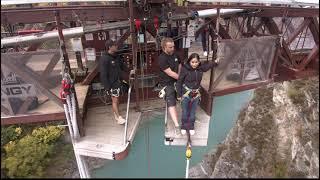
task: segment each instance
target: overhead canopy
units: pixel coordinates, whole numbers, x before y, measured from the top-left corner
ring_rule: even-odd
[[[319,4],[318,0],[187,0],[190,2],[211,2],[233,3],[251,3],[268,4],[277,4],[290,5],[294,5],[311,6],[319,6]]]
[[[72,2],[106,2],[123,1],[127,1],[125,0],[1,0],[1,5],[11,5],[26,4],[43,3],[59,3],[63,2],[67,3]]]

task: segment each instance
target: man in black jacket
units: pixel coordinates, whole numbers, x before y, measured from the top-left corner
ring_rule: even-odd
[[[114,113],[114,117],[116,120],[118,124],[123,124],[125,123],[125,119],[119,114],[119,97],[121,93],[121,87],[122,81],[124,78],[122,77],[123,73],[123,71],[128,72],[130,71],[123,61],[121,57],[117,54],[118,48],[117,44],[113,41],[111,40],[107,40],[105,45],[106,47],[107,53],[104,53],[101,57],[99,61],[100,79],[100,80],[108,94],[111,95],[112,103],[112,108]]]

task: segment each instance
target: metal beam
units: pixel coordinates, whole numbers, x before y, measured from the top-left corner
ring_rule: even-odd
[[[273,19],[271,18],[262,18],[262,19],[265,23],[266,27],[268,28],[270,33],[273,35],[280,35],[281,33],[277,25]],[[289,59],[291,63],[295,66],[298,65],[294,62],[296,61],[293,61],[292,57],[291,52],[285,40],[283,38],[282,46],[283,46],[282,50]]]
[[[37,50],[39,46],[43,44],[44,43],[38,42],[40,43],[37,43],[30,45],[26,51],[29,52],[29,51],[33,51]],[[54,23],[47,23],[43,31],[52,31],[55,27],[56,26],[52,24]]]
[[[319,23],[317,19],[318,18],[312,17],[314,18],[309,18],[311,19],[311,23],[309,24],[309,28],[312,34],[316,45],[319,47]]]
[[[312,6],[319,6],[319,5],[318,1],[314,0],[189,0],[189,2],[198,2],[203,3],[201,2],[210,3],[228,3],[245,4],[256,3],[266,5],[264,6],[279,5],[289,5]]]
[[[4,21],[6,18],[7,23],[27,23],[25,24],[33,23],[50,22],[54,20],[54,11],[59,10],[61,14],[61,18],[63,22],[78,21],[76,20],[85,21],[95,21],[99,19],[102,19],[106,21],[119,20],[124,20],[128,19],[129,14],[128,8],[124,7],[114,6],[89,6],[67,7],[63,7],[39,7],[19,9],[7,9],[1,8],[1,22],[6,22]]]
[[[287,38],[287,44],[290,45],[299,34],[308,26],[311,21],[310,19],[304,19],[304,20],[296,29],[290,36],[290,37]]]
[[[129,1],[128,5],[129,4],[130,24],[130,32],[132,41],[132,45],[133,69],[136,73],[137,71],[137,40],[136,29],[134,25],[134,19],[133,0],[127,0]],[[134,81],[134,86],[136,101],[136,109],[139,110],[140,110],[140,106],[139,103],[140,99],[139,96],[139,92],[137,76],[135,76]]]
[[[315,45],[307,57],[303,59],[301,63],[299,64],[298,69],[301,70],[305,68],[308,63],[316,57],[319,56],[319,47],[316,45]]]
[[[62,66],[62,77],[64,77],[64,73],[68,73],[68,75],[72,76],[72,73],[69,60],[68,54],[66,50],[64,35],[62,31],[61,23],[61,19],[59,11],[56,11],[55,14],[55,19],[57,26],[58,30],[58,34],[60,50],[60,54],[63,58],[62,59],[63,68]],[[75,102],[74,107],[75,105],[76,115],[76,120],[78,125],[77,129],[78,128],[80,135],[80,136],[84,136],[84,127],[80,114],[79,105],[77,95],[74,84],[73,84],[70,89],[74,96]]]
[[[98,73],[99,65],[100,64],[96,63],[93,69],[86,77],[82,82],[81,84],[83,85],[87,85],[91,84],[92,80],[95,78]]]
[[[129,26],[129,21],[119,21],[121,22],[116,22],[103,24],[99,25],[90,25],[82,27],[69,28],[65,29],[62,30],[65,39],[66,38],[78,37],[86,33],[90,33],[98,31],[107,30],[119,29],[124,28],[128,28]],[[1,39],[1,47],[4,46],[11,46],[16,45],[19,43],[23,43],[40,42],[52,39],[55,39],[59,37],[59,35],[58,31],[48,31],[50,32],[33,33],[35,34],[16,36],[4,38]]]
[[[107,2],[122,1],[126,1],[124,0],[2,0],[1,3],[1,5],[19,5],[30,4],[47,3],[63,3],[80,2]]]
[[[264,85],[266,85],[274,81],[272,80],[268,80],[264,81],[261,81],[256,83],[250,84],[241,85],[236,87],[226,88],[228,89],[219,90],[211,93],[215,96],[222,96],[233,93],[247,90],[252,89],[256,89],[254,88],[260,87]]]
[[[229,4],[227,5],[214,5],[212,4],[200,5],[191,4],[186,7],[176,7],[176,12],[177,12],[181,13],[190,11],[190,9],[195,10],[201,10],[211,8],[239,8],[249,10],[247,13],[250,14],[254,14],[254,16],[259,17],[282,17],[284,13],[286,7],[280,6],[273,6],[253,5]],[[307,8],[289,7],[288,9],[289,11],[287,15],[287,17],[319,17],[319,8]]]

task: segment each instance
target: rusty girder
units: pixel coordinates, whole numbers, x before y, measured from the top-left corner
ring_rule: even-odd
[[[95,21],[102,18],[106,21],[115,20],[124,20],[128,19],[129,15],[129,9],[127,5],[121,6],[113,6],[99,5],[91,6],[85,5],[87,6],[66,6],[44,7],[22,8],[1,8],[1,23],[30,23],[49,22],[54,20],[54,11],[60,11],[62,21],[68,22],[71,21],[75,21],[79,19],[83,21]],[[212,8],[239,8],[244,9],[255,12],[255,16],[260,17],[282,17],[284,12],[288,10],[287,17],[317,17],[319,8],[302,8],[278,6],[247,5],[229,4],[231,5],[194,5],[192,4],[186,7],[182,6],[177,6],[174,4],[172,4],[172,8],[168,10],[176,14],[186,14],[192,10],[200,10]],[[151,16],[161,16],[161,8],[156,4],[151,4],[150,12]],[[138,7],[134,7],[134,17],[137,18],[141,17],[144,13],[140,11]]]

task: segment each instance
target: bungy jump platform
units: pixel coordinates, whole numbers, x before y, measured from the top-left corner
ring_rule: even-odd
[[[210,116],[205,113],[203,109],[199,106],[198,105],[196,112],[196,118],[194,127],[195,131],[195,134],[189,137],[192,143],[192,146],[207,146],[208,135],[209,131]],[[184,146],[188,143],[188,138],[187,134],[183,135],[180,132],[179,135],[175,135],[174,124],[168,111],[166,109],[165,116],[165,128],[164,143],[165,145]],[[179,123],[181,124],[180,118],[181,116],[181,107],[178,102],[176,107],[178,112]]]
[[[124,140],[125,128],[125,124],[121,125],[117,124],[113,116],[112,108],[110,105],[98,107],[88,108],[85,123],[85,136],[80,138],[75,144],[75,151],[80,155],[89,156],[107,159],[114,160],[122,160],[128,155],[131,143],[137,130],[139,123],[141,119],[141,112],[137,112],[133,107],[134,105],[130,103],[129,114],[127,129],[127,141]],[[125,118],[126,110],[126,104],[120,104],[119,107],[120,114]]]

